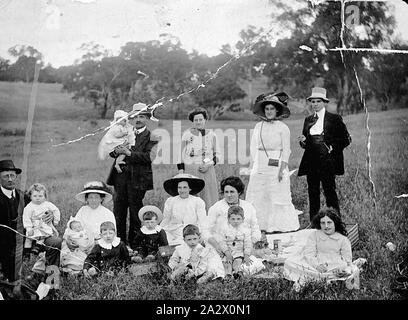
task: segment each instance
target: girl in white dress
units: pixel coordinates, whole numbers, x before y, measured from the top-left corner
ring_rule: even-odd
[[[28,237],[25,242],[25,248],[32,248],[32,240],[35,240],[37,244],[43,244],[45,239],[52,236],[59,236],[55,226],[60,222],[60,210],[52,203],[47,200],[47,191],[45,186],[39,183],[36,183],[29,187],[28,193],[32,201],[23,209],[23,225],[26,230],[26,233]],[[47,223],[43,222],[43,218],[48,212],[52,212],[54,217],[53,222]],[[32,249],[34,253],[39,250],[37,246]]]
[[[189,120],[193,123],[193,127],[184,132],[182,136],[182,143],[181,148],[182,152],[180,162],[176,165],[180,173],[188,173],[203,179],[205,183],[205,188],[197,195],[205,201],[207,211],[219,198],[218,186],[214,167],[219,160],[220,151],[219,150],[215,133],[211,130],[205,129],[205,125],[208,119],[208,115],[205,109],[195,109],[189,115]]]
[[[347,236],[347,232],[345,226],[336,210],[332,208],[322,208],[312,221],[312,227],[317,230],[310,235],[305,246],[301,252],[286,259],[284,266],[284,274],[285,278],[295,282],[294,289],[297,290],[308,281],[315,280],[330,279],[346,277],[353,275],[358,278],[359,268],[352,263],[352,253],[351,244]]]
[[[290,132],[288,126],[279,120],[289,116],[290,112],[286,105],[288,96],[284,92],[276,94],[260,95],[256,100],[253,112],[261,117],[262,121],[257,123],[252,134],[250,149],[251,153],[251,172],[246,195],[246,200],[252,203],[256,210],[258,222],[262,229],[268,233],[294,231],[300,228],[298,216],[301,212],[295,209],[292,203],[290,187],[290,177],[288,167],[289,157],[291,152],[290,145]]]
[[[163,186],[167,193],[172,196],[165,201],[163,213],[163,221],[161,222],[161,226],[166,232],[169,245],[178,245],[183,243],[183,229],[186,225],[191,224],[198,226],[200,229],[203,228],[206,217],[205,202],[200,198],[194,195],[201,191],[204,187],[204,181],[192,175],[186,174],[178,174],[172,178],[165,181]]]

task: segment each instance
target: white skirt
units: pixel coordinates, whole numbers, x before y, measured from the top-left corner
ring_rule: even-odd
[[[278,179],[279,167],[273,166],[267,166],[268,159],[260,153],[258,159],[255,169],[251,173],[247,189],[245,200],[251,202],[255,206],[259,227],[267,232],[277,232],[275,231],[285,232],[298,230],[300,226],[298,216],[301,212],[293,207],[290,188],[290,178],[289,171],[285,168],[282,180],[279,183]]]

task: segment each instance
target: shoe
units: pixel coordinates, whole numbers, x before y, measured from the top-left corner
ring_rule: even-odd
[[[133,256],[131,259],[132,262],[137,263],[141,263],[143,262],[143,258],[140,256]]]
[[[155,260],[155,256],[151,255],[147,255],[145,259],[146,262],[151,262]]]

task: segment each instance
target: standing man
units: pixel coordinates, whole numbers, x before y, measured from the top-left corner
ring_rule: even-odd
[[[329,101],[326,97],[326,89],[317,87],[312,89],[312,95],[306,99],[311,102],[311,104],[314,114],[305,118],[302,135],[297,138],[301,147],[305,149],[299,168],[298,176],[307,175],[309,202],[310,222],[320,209],[320,181],[322,184],[327,206],[334,208],[340,213],[338,198],[336,192],[335,175],[344,175],[343,149],[351,143],[351,138],[343,121],[340,115],[327,112],[325,107]]]
[[[135,144],[130,146],[130,149],[122,145],[117,147],[110,154],[114,159],[122,153],[126,156],[121,165],[122,173],[118,173],[113,164],[106,184],[114,186],[114,206],[113,210],[116,220],[118,232],[118,237],[127,244],[132,243],[135,233],[140,230],[141,224],[138,215],[139,210],[143,207],[143,199],[147,190],[153,189],[153,185],[152,162],[156,155],[158,141],[157,137],[153,136],[146,126],[147,122],[152,115],[150,111],[145,110],[134,116],[129,117],[134,128],[135,140]],[[147,106],[142,103],[138,103],[133,106],[132,113],[143,110]],[[129,207],[130,221],[128,237],[126,235],[126,231],[127,211]]]
[[[24,235],[24,230],[22,220],[22,216],[25,204],[24,193],[20,190],[16,189],[16,181],[17,177],[23,170],[16,168],[12,160],[0,160],[0,179],[1,183],[0,192],[0,224],[8,227]],[[21,277],[23,246],[24,241],[23,236],[19,235],[13,231],[3,226],[0,226],[0,271],[9,282],[19,281]]]

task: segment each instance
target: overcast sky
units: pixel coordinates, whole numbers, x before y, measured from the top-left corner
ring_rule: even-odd
[[[55,67],[72,64],[74,60],[81,57],[82,53],[78,48],[84,43],[92,41],[102,45],[117,55],[122,45],[129,41],[146,41],[156,39],[163,33],[170,33],[179,38],[184,48],[188,51],[194,49],[208,55],[216,55],[223,44],[229,43],[233,46],[238,40],[240,31],[250,25],[267,29],[272,27],[269,17],[272,9],[267,0],[0,0],[0,57],[13,60],[6,51],[16,44],[32,45],[42,53],[46,63],[50,63]],[[401,33],[402,37],[408,40],[408,5],[401,1],[393,1],[396,8],[397,32]]]

